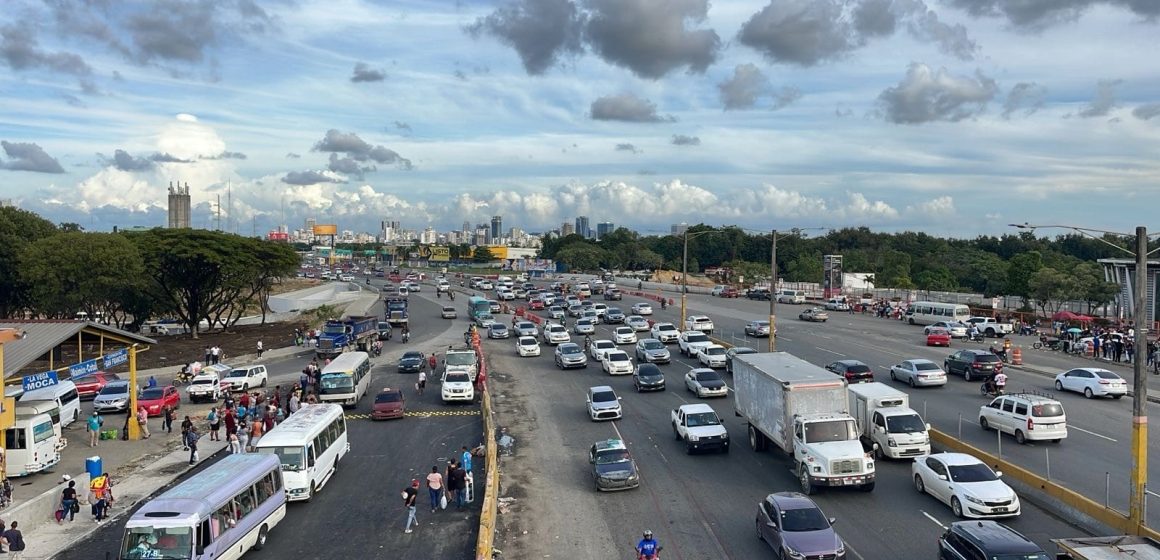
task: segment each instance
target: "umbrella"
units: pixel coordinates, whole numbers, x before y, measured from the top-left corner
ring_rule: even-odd
[[[1078,333],[1082,332],[1082,329],[1075,327],[1074,327],[1067,329],[1067,332],[1072,333]]]
[[[1067,310],[1063,310],[1056,313],[1051,318],[1056,321],[1070,321],[1076,318],[1076,314]]]

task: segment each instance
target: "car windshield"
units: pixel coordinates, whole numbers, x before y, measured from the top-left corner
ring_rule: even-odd
[[[388,392],[380,392],[377,396],[376,394],[375,403],[388,403],[399,402],[402,400],[402,396],[400,392],[392,391]]]
[[[534,324],[533,324],[529,322],[520,322],[522,323],[518,323],[517,328],[522,329],[527,329],[534,328]]]
[[[592,399],[593,402],[601,403],[606,402],[613,402],[617,400],[616,395],[611,391],[604,391],[602,392],[598,392],[593,394]]]
[[[494,331],[499,332],[505,331],[507,330],[506,326],[501,323],[495,323],[491,325],[490,324],[489,328]]]
[[[445,305],[442,309],[443,312],[454,312],[456,311],[454,307],[446,306]]]
[[[694,333],[687,336],[687,342],[691,343],[708,342],[710,340],[708,336],[700,333]]]
[[[891,416],[886,418],[887,428],[887,433],[913,433],[924,432],[926,428],[925,425],[917,415],[904,415],[900,416]]]
[[[630,460],[629,453],[625,450],[618,449],[616,450],[609,450],[598,452],[596,459],[596,463],[601,465],[612,464],[627,462]]]
[[[651,340],[652,341],[647,341],[643,343],[643,348],[646,350],[655,350],[664,349],[665,345],[659,341]]]
[[[347,392],[354,387],[353,382],[353,377],[345,373],[322,374],[320,382],[321,393],[325,394],[342,393]]]
[[[931,362],[918,362],[913,364],[916,371],[934,371],[940,369],[937,365]]]
[[[123,550],[119,558],[132,559],[183,560],[190,559],[193,546],[193,530],[189,527],[166,527],[137,526],[126,529],[123,543]]]
[[[1047,404],[1032,405],[1032,416],[1037,417],[1059,417],[1065,415],[1061,405],[1056,403],[1047,403]]]
[[[710,347],[705,350],[706,355],[724,355],[727,351],[722,347]]]
[[[414,351],[409,351],[404,353],[400,360],[420,360],[424,357],[420,352]]]
[[[634,331],[630,328],[624,327],[620,327],[622,328],[617,328],[616,333],[622,335],[634,334],[633,333]]]
[[[447,372],[443,382],[452,383],[462,383],[471,382],[468,374],[464,372]]]
[[[520,345],[527,346],[535,346],[539,343],[533,338],[528,337],[524,337],[519,340]]]
[[[445,357],[446,364],[452,366],[469,366],[475,363],[476,355],[471,352],[448,352]]]
[[[128,384],[119,384],[115,385],[109,384],[100,390],[99,394],[103,396],[116,395],[123,395],[128,393]]]
[[[695,378],[699,381],[720,381],[721,379],[719,375],[714,371],[709,370],[707,371],[700,371],[695,374]]]
[[[562,345],[559,349],[561,354],[566,354],[570,355],[573,354],[581,354],[582,352],[579,346],[570,346],[566,347]]]
[[[145,400],[153,400],[161,398],[163,395],[163,389],[159,388],[150,388],[142,391],[140,395],[140,399]]]
[[[260,447],[258,452],[266,454],[275,454],[280,458],[282,471],[295,472],[303,471],[304,465],[304,453],[305,449],[302,447]]]
[[[830,526],[828,521],[820,510],[816,508],[804,508],[798,509],[781,510],[781,526],[784,531],[789,532],[794,532],[817,531],[826,529]]]
[[[852,420],[831,420],[827,421],[810,422],[805,425],[805,435],[807,444],[808,443],[847,441],[856,440],[858,436],[857,431]]]
[[[955,482],[963,483],[984,482],[998,480],[995,474],[987,465],[977,463],[968,465],[949,465],[948,468],[950,479]]]
[[[638,377],[662,377],[663,375],[659,369],[654,366],[650,364],[640,366],[637,371]]]
[[[217,381],[213,378],[209,377],[205,377],[203,378],[196,378],[190,383],[193,385],[212,385]]]
[[[662,331],[674,331],[676,330],[675,326],[668,324],[664,325],[661,325],[657,326],[657,330]]]
[[[380,330],[391,330],[391,326],[389,323],[385,322],[378,322],[377,325],[377,329]]]
[[[613,362],[624,361],[628,361],[629,359],[628,355],[623,352],[608,353],[607,356],[608,360]]]
[[[567,331],[566,330],[563,326],[556,325],[549,327],[549,331],[553,333],[564,333]]]
[[[237,377],[246,377],[249,370],[243,369],[234,369],[229,373],[228,377],[234,378]]]
[[[719,425],[720,421],[716,414],[712,412],[699,413],[689,414],[686,418],[686,423],[688,427],[695,427]]]

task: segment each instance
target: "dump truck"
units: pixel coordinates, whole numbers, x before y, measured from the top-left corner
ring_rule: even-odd
[[[1056,557],[1060,560],[1137,560],[1160,559],[1160,541],[1148,537],[1134,536],[1113,536],[1111,537],[1099,537],[1052,539],[1059,551]]]
[[[394,327],[404,326],[408,324],[408,299],[405,297],[399,297],[390,297],[386,299],[386,304],[385,319]]]
[[[856,421],[848,412],[847,384],[845,379],[785,352],[738,354],[733,361],[735,414],[746,420],[750,446],[756,451],[766,450],[772,443],[790,456],[803,493],[812,494],[822,487],[857,487],[865,491],[872,491],[876,481],[875,461],[862,448]]]
[[[909,407],[909,395],[883,383],[873,382],[848,385],[849,409],[857,422],[864,449],[873,450],[876,458],[888,457],[894,459],[910,458],[930,454],[929,425],[924,422],[920,415]]]
[[[371,343],[378,335],[377,325],[378,319],[372,316],[353,316],[348,318],[339,320],[333,319],[326,322],[322,329],[322,333],[318,338],[318,345],[315,353],[319,359],[330,359],[340,354],[349,348],[366,351]]]

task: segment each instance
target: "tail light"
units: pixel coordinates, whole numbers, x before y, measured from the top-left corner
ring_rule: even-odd
[[[1028,417],[1026,424],[1027,426],[1027,430],[1030,431],[1034,430],[1034,424],[1032,418]]]
[[[1101,379],[1098,383],[1101,385],[1107,385],[1112,383],[1110,381]]]

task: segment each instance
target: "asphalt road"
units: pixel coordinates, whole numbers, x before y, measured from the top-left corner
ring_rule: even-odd
[[[286,519],[272,531],[270,541],[264,551],[251,553],[246,557],[321,559],[346,558],[388,559],[393,558],[473,558],[478,529],[479,500],[460,513],[451,508],[432,514],[421,506],[417,517],[421,526],[412,534],[402,533],[406,516],[399,494],[414,478],[423,479],[433,465],[443,467],[462,445],[477,445],[482,439],[482,423],[476,406],[446,406],[439,402],[438,383],[429,384],[424,395],[416,396],[413,386],[417,375],[396,373],[394,364],[405,349],[438,350],[461,340],[463,323],[439,319],[439,305],[422,297],[411,296],[411,341],[404,346],[397,337],[386,343],[383,356],[377,359],[369,393],[356,408],[348,411],[348,430],[351,449],[326,487],[309,503],[291,503]],[[121,516],[101,528],[96,533],[58,557],[62,560],[91,560],[118,549],[126,518]],[[368,420],[374,393],[384,387],[404,386],[409,416],[403,419],[380,422]],[[308,360],[302,358],[269,363],[271,385],[293,383]],[[483,480],[482,464],[475,464],[475,479]],[[426,490],[420,491],[420,505],[426,502]],[[381,315],[381,304],[373,311]]]
[[[669,419],[671,408],[699,400],[684,390],[683,375],[693,363],[680,357],[673,344],[674,363],[660,367],[666,373],[668,391],[639,394],[632,391],[630,376],[609,377],[594,364],[583,370],[562,371],[554,367],[549,346],[539,358],[517,358],[512,340],[484,342],[493,371],[493,391],[499,422],[516,440],[514,456],[502,460],[504,495],[515,498],[511,513],[502,516],[497,545],[507,558],[557,557],[566,552],[578,558],[628,558],[643,529],[652,529],[665,547],[665,557],[681,560],[771,558],[770,549],[755,538],[755,515],[758,502],[769,492],[798,489],[785,456],[774,452],[756,453],[746,445],[744,424],[732,414],[732,395],[709,402],[723,419],[733,440],[731,453],[687,456],[682,444],[673,440]],[[836,528],[848,543],[850,558],[859,560],[929,558],[936,554],[935,542],[944,525],[954,520],[946,506],[913,490],[907,462],[880,462],[877,487],[871,494],[854,491],[826,491],[815,497],[822,509],[838,519]],[[624,438],[641,471],[642,487],[614,494],[594,491],[586,451],[593,442],[612,437]],[[1082,535],[1082,531],[1024,501],[1022,516],[1008,523],[1052,551],[1049,538]],[[611,384],[622,398],[624,419],[613,422],[591,423],[584,410],[584,391],[588,386]],[[706,312],[728,331],[731,320],[717,312],[717,301],[706,300],[692,309]],[[783,337],[793,340],[813,325],[783,327]],[[651,318],[675,321],[675,308],[659,313]],[[803,356],[815,362],[830,354],[816,350]],[[600,326],[596,338],[609,338],[610,328]],[[742,317],[746,302],[730,302]],[[628,297],[619,306],[627,310],[636,299]],[[826,343],[833,352],[840,342]],[[795,351],[787,341],[782,349]],[[946,394],[964,391],[956,386]],[[743,320],[733,321],[739,331]]]

